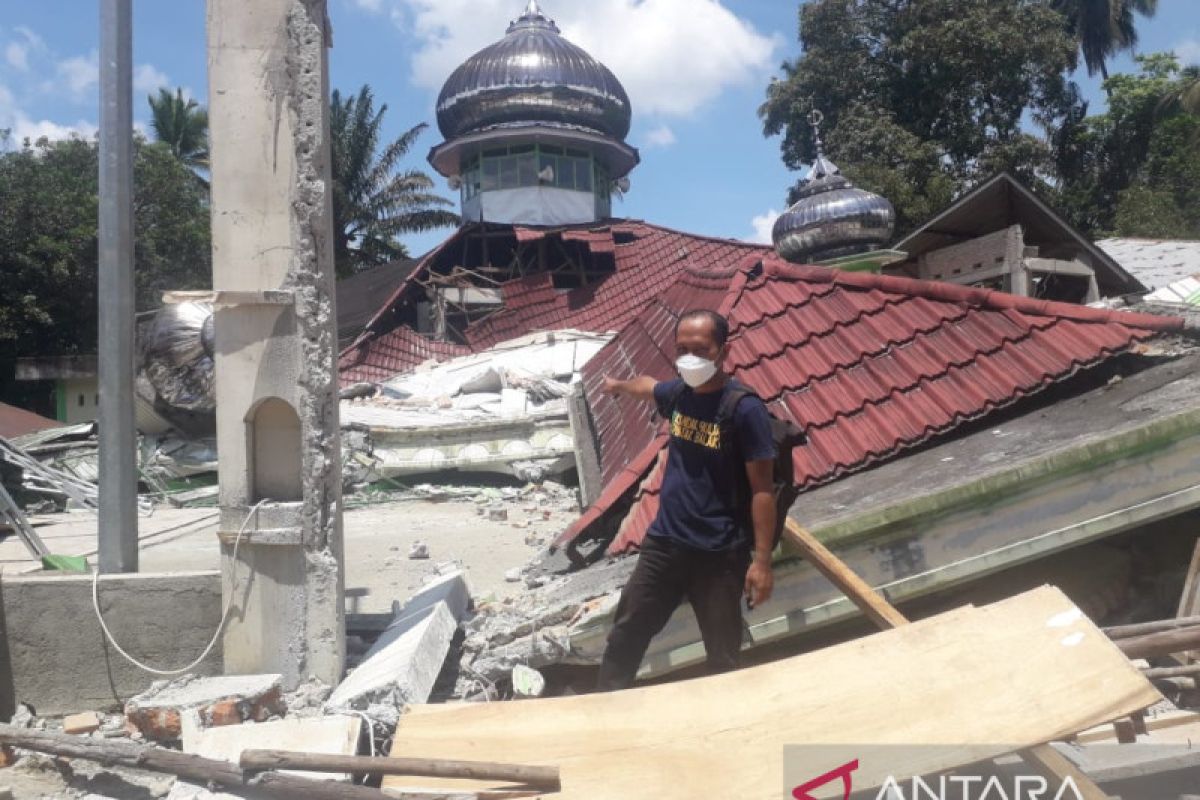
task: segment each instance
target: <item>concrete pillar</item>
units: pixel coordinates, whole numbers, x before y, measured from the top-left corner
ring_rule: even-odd
[[[208,31],[215,357],[220,485],[222,568],[226,593],[236,585],[237,608],[224,634],[226,672],[279,672],[289,688],[310,675],[335,684],[343,671],[344,647],[340,451],[338,432],[328,115],[327,17],[325,0],[208,0]]]

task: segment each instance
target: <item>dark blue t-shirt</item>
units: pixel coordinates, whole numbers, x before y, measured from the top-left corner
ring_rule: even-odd
[[[759,398],[748,394],[739,401],[733,413],[733,424],[740,447],[740,458],[733,464],[721,449],[720,430],[715,422],[723,391],[700,394],[684,388],[675,406],[670,422],[670,436],[667,461],[660,497],[660,510],[648,531],[649,535],[667,537],[694,548],[712,551],[748,546],[752,532],[743,529],[744,513],[737,508],[737,482],[745,473],[745,461],[776,458],[767,409]],[[683,382],[677,379],[656,384],[654,391],[655,402],[662,407]]]

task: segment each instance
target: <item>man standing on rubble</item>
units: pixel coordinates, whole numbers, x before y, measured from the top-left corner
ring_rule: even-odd
[[[739,606],[743,593],[751,609],[767,601],[774,586],[770,560],[777,514],[773,492],[774,445],[768,413],[762,401],[751,393],[738,401],[728,425],[719,425],[718,410],[731,382],[721,368],[727,353],[728,323],[723,316],[709,310],[691,310],[679,317],[675,332],[678,379],[661,383],[646,375],[623,381],[605,377],[604,392],[654,402],[670,421],[670,439],[658,513],[645,536],[634,571],[623,590],[599,671],[598,689],[605,691],[630,687],[652,637],[663,628],[680,602],[686,598],[695,612],[706,651],[708,669],[715,674],[738,666],[744,624]],[[751,527],[739,496],[739,473],[744,473],[749,489]],[[722,428],[735,434],[736,448],[721,445]]]

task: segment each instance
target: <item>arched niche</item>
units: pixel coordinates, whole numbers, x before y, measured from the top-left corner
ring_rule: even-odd
[[[251,504],[266,499],[277,501],[297,501],[302,499],[302,470],[301,425],[297,414],[290,404],[280,398],[270,397],[257,403],[247,417],[248,434],[250,453],[250,482]]]

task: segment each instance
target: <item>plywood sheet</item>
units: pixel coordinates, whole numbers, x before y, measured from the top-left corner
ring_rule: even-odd
[[[1044,587],[989,606],[964,609],[826,649],[723,675],[605,694],[451,707],[417,707],[400,719],[393,755],[501,761],[560,766],[564,791],[554,797],[665,800],[700,797],[779,798],[783,785],[783,747],[790,744],[936,744],[933,761],[912,766],[923,771],[966,763],[988,754],[1052,740],[1157,703],[1160,695],[1096,627],[1058,589]],[[430,779],[392,778],[384,786],[471,786],[462,782],[436,783]]]

